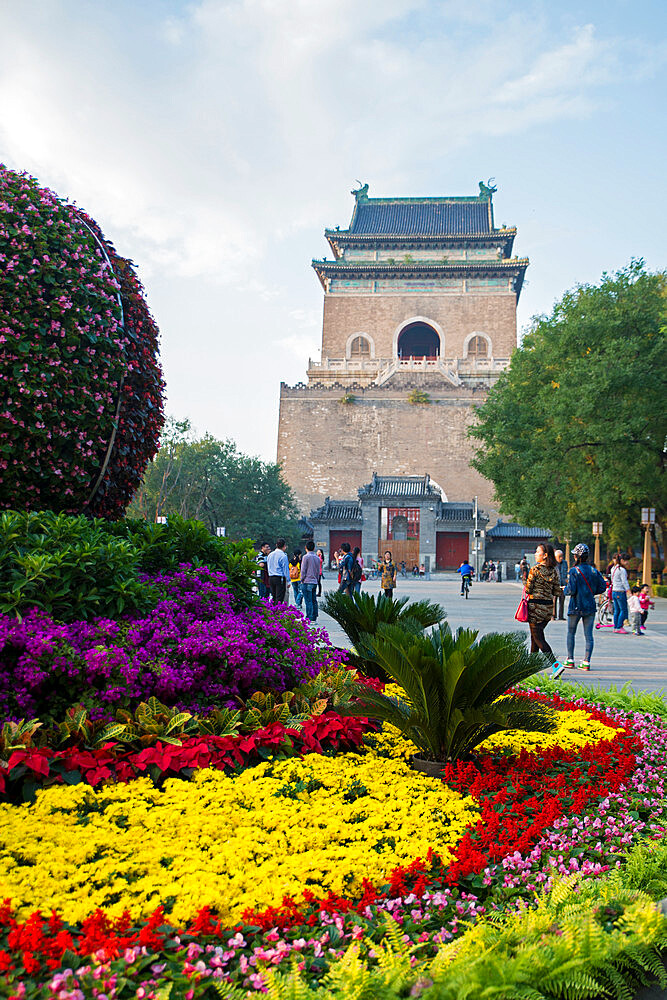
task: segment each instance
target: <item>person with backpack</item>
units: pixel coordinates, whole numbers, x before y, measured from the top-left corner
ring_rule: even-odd
[[[363,560],[361,556],[361,552],[359,547],[355,547],[352,553],[354,561],[352,569],[352,579],[354,592],[360,593],[362,580],[366,579],[363,572]]]
[[[300,587],[301,573],[301,550],[296,549],[292,558],[289,563],[289,573],[294,595],[296,608],[300,608],[303,602],[303,594]]]
[[[354,591],[354,581],[352,575],[355,560],[351,552],[351,545],[347,542],[343,542],[341,546],[342,558],[339,564],[339,592],[348,594],[352,598]]]
[[[597,606],[595,596],[606,591],[606,581],[596,568],[589,565],[589,547],[581,542],[572,551],[574,566],[570,569],[564,595],[571,597],[568,608],[567,658],[562,666],[572,670],[575,666],[574,658],[575,636],[578,624],[582,620],[585,642],[585,657],[578,667],[585,671],[589,671],[594,642],[594,625]]]
[[[397,568],[393,560],[391,551],[387,550],[384,554],[384,558],[381,567],[381,589],[383,590],[385,597],[392,598],[394,590],[396,586],[397,576]]]

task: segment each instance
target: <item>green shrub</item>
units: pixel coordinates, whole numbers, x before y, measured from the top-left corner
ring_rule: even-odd
[[[254,549],[251,540],[231,541],[213,536],[203,523],[194,519],[185,519],[177,515],[171,515],[167,524],[159,524],[137,519],[125,519],[117,522],[101,521],[95,522],[103,530],[117,538],[128,539],[139,552],[138,569],[147,574],[175,571],[181,563],[188,563],[196,567],[207,566],[211,569],[225,573],[236,603],[243,606],[251,603],[253,596],[252,582],[256,566]]]
[[[667,585],[661,584],[663,585],[654,585],[653,587],[654,595],[658,597],[663,597],[663,598],[667,597]]]
[[[125,613],[142,613],[154,606],[160,596],[157,589],[142,582],[139,575],[175,571],[182,562],[225,572],[236,605],[246,606],[253,602],[254,550],[250,541],[233,542],[213,537],[201,522],[172,516],[168,525],[151,524],[140,520],[108,521],[51,512],[7,512],[0,513],[0,611],[21,617],[32,607],[37,607],[59,621],[70,621],[100,616],[115,617]]]
[[[49,512],[28,513],[8,511],[0,514],[0,611],[20,617],[34,606],[60,621],[67,621],[103,616],[114,617],[126,612],[142,612],[154,606],[158,592],[139,581],[137,574],[138,549],[130,540],[111,536],[100,526],[102,522],[74,516]]]

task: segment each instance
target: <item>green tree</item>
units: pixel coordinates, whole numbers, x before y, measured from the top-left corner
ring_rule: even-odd
[[[605,534],[613,543],[626,544],[636,531],[641,506],[654,505],[663,536],[667,538],[667,490],[665,472],[667,354],[666,343],[667,275],[647,273],[643,261],[635,261],[614,275],[604,274],[599,286],[582,285],[565,294],[550,316],[538,317],[511,362],[477,412],[477,420],[470,433],[482,443],[473,465],[492,482],[502,510],[528,525],[544,525],[563,535],[595,520],[605,521]]]
[[[292,547],[298,545],[301,533],[298,523],[298,514],[291,490],[284,480],[279,466],[239,452],[233,441],[215,439],[210,433],[195,439],[189,420],[177,421],[170,417],[166,422],[159,451],[148,467],[143,481],[128,510],[128,516],[154,521],[158,516],[178,514],[185,518],[198,518],[213,531],[219,526],[225,526],[227,537],[231,539],[251,538],[255,543],[265,540],[272,542],[280,535],[284,535]]]

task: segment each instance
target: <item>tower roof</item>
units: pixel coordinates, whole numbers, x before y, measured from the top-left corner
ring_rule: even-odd
[[[392,235],[447,236],[491,233],[493,229],[492,202],[490,198],[442,198],[358,198],[349,228],[350,234],[383,236]]]

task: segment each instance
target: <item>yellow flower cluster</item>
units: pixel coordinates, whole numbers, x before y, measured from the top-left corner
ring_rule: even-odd
[[[594,744],[614,738],[618,730],[594,719],[585,710],[566,710],[557,713],[557,728],[553,733],[526,732],[511,730],[495,734],[480,744],[480,750],[499,750],[515,753],[522,749],[533,751],[542,748],[560,747],[566,750],[577,749],[589,744]]]
[[[171,897],[176,920],[186,920],[207,904],[230,923],[239,919],[244,908],[279,905],[284,895],[300,897],[305,888],[316,893],[359,894],[364,876],[379,885],[392,869],[434,849],[445,857],[479,815],[475,802],[449,789],[441,782],[413,772],[404,761],[369,754],[328,757],[314,754],[298,760],[262,764],[233,777],[215,770],[200,770],[190,783],[173,778],[159,791],[146,779],[95,790],[86,785],[52,787],[39,793],[35,805],[0,805],[0,898],[11,897],[23,917],[36,909],[62,911],[71,922],[80,920],[99,906],[116,916],[128,908],[134,917],[145,916]]]
[[[517,753],[524,749],[530,752],[543,748],[561,747],[566,750],[576,749],[587,745],[613,739],[618,730],[608,726],[596,720],[585,710],[564,710],[556,713],[557,728],[550,734],[531,731],[510,730],[495,734],[479,745],[478,749],[483,750]],[[409,759],[416,751],[414,745],[408,741],[392,726],[384,725],[381,733],[365,738],[378,754],[395,759]],[[397,685],[387,685],[384,692],[391,696],[399,696],[406,700],[405,692]]]

